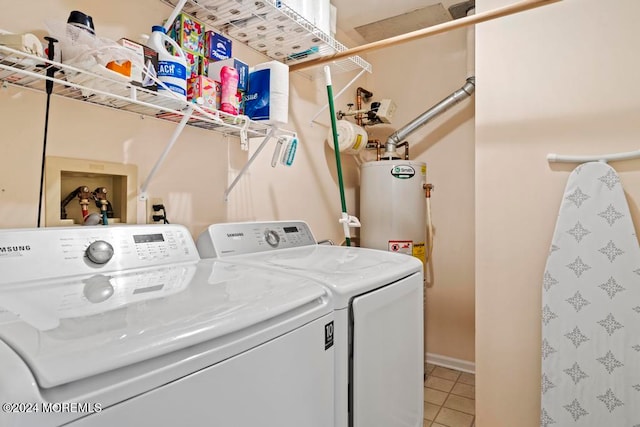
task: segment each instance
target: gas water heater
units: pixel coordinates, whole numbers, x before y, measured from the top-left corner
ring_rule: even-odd
[[[426,163],[408,160],[408,142],[402,142],[408,136],[437,116],[472,94],[475,89],[475,77],[469,77],[462,88],[456,91],[391,135],[384,145],[384,154],[378,156],[378,160],[361,164],[360,220],[360,245],[364,247],[408,254],[416,257],[426,264],[433,236],[428,236],[427,230],[430,229],[429,200],[431,185],[426,183]],[[405,154],[402,160],[397,152],[397,147],[405,145]]]
[[[364,163],[361,168],[360,219],[361,224],[360,237],[360,245],[364,247],[408,254],[417,257],[424,263],[426,262],[426,234],[427,224],[425,196],[426,178],[426,164],[422,162],[394,159]]]

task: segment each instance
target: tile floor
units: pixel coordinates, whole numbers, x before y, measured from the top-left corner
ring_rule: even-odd
[[[426,371],[427,375],[424,387],[424,427],[475,427],[475,375],[443,367],[426,364]]]

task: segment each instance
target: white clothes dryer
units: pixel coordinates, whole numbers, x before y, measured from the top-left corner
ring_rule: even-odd
[[[335,310],[334,340],[335,344],[335,427],[417,427],[423,425],[423,353],[423,267],[420,261],[411,256],[364,248],[318,245],[308,225],[301,221],[276,221],[278,222],[226,223],[212,225],[197,239],[197,246],[202,258],[211,258],[240,265],[250,265],[298,275],[302,278],[317,280],[329,289]]]
[[[313,281],[271,270],[200,259],[190,233],[182,226],[170,225],[124,226],[112,227],[83,227],[0,230],[0,403],[0,426],[168,426],[298,427],[303,426],[326,427],[333,423],[333,386],[334,348],[325,333],[334,320],[328,290]]]

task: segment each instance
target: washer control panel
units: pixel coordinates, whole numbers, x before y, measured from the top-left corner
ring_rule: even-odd
[[[52,279],[89,273],[116,271],[137,268],[166,265],[199,260],[195,244],[188,230],[184,226],[169,224],[135,225],[80,227],[57,227],[33,229],[0,230],[0,270],[7,273],[0,276],[0,284],[13,282],[48,278]]]
[[[233,255],[245,254],[312,245],[316,245],[317,243],[308,225],[302,221],[275,221],[269,222],[223,223],[211,225],[199,237],[197,243],[198,250],[202,258],[218,258]]]

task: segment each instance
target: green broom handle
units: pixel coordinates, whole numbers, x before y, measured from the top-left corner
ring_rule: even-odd
[[[333,93],[329,66],[325,66],[324,68],[327,88],[328,100],[331,122],[335,157],[338,177],[342,212],[344,213],[348,213],[346,203],[344,191],[344,187],[340,154],[336,118],[335,113]],[[347,235],[345,236],[346,246],[350,246],[350,239]]]

